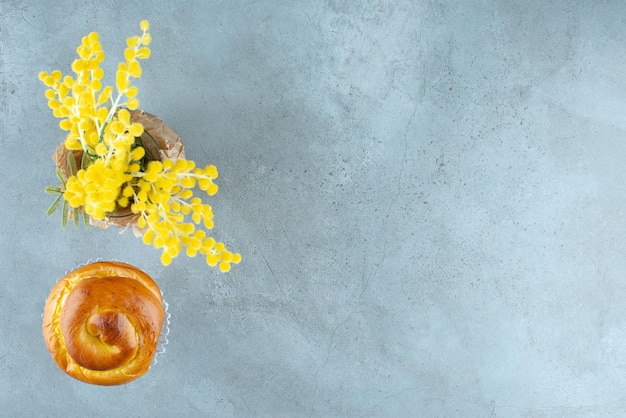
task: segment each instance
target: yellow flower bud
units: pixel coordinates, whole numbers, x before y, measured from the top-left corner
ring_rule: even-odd
[[[227,261],[223,261],[219,264],[219,268],[221,272],[225,273],[229,271],[230,271],[231,268],[230,263],[226,262]]]
[[[151,55],[151,51],[149,48],[145,47],[141,48],[137,51],[136,57],[140,59],[148,59]],[[145,34],[144,37],[148,37],[148,39],[150,35],[149,34]]]
[[[180,184],[185,188],[191,188],[195,187],[196,181],[197,180],[193,177],[184,177],[180,179]]]
[[[59,122],[59,126],[62,130],[66,130],[68,131],[71,129],[72,125],[71,121],[67,119],[64,119]]]
[[[146,193],[151,190],[152,186],[152,185],[149,181],[139,180],[138,184],[137,185],[139,186],[139,190],[144,192]]]
[[[207,188],[206,192],[211,196],[215,195],[218,191],[218,187],[216,184],[212,184]]]
[[[143,243],[147,245],[149,245],[151,244],[154,237],[154,231],[150,229],[146,230],[142,238]]]
[[[186,255],[191,258],[195,257],[197,255],[198,249],[194,247],[187,247],[186,251]]]
[[[126,125],[130,124],[130,113],[125,109],[120,109],[117,114],[118,118],[124,125]]]
[[[127,62],[130,62],[134,60],[136,55],[135,50],[134,48],[126,48],[124,52],[124,56]]]
[[[201,190],[206,191],[213,185],[212,181],[208,178],[202,178],[198,179],[198,185]]]
[[[129,126],[128,130],[130,134],[134,137],[139,137],[143,134],[144,130],[144,128],[142,124],[138,123],[134,123]],[[134,159],[138,159],[140,158],[136,158]]]
[[[226,250],[226,251],[223,252],[221,257],[223,261],[227,262],[231,262],[233,259],[233,255],[231,252]]]
[[[219,261],[219,257],[217,255],[210,253],[206,255],[206,263],[210,266],[216,266]]]
[[[147,199],[147,192],[143,190],[140,190],[137,194],[137,199],[142,203],[146,201]],[[145,203],[144,204],[145,206]]]
[[[193,192],[190,190],[183,190],[180,194],[180,198],[183,199],[188,199],[192,197],[193,196]]]
[[[98,60],[90,59],[86,61],[85,68],[86,71],[94,71],[98,68],[99,64]]]
[[[95,80],[101,80],[104,76],[104,71],[102,68],[98,68],[94,70],[92,74],[92,78]]]
[[[73,62],[71,67],[74,72],[78,74],[79,73],[85,70],[85,61],[81,59],[78,59]]]
[[[120,135],[125,132],[125,127],[123,123],[118,120],[110,123],[107,127],[110,132],[116,135]]]
[[[166,251],[164,251],[161,256],[160,260],[161,262],[164,266],[169,266],[167,265],[171,264],[172,258]]]
[[[140,38],[138,36],[134,36],[127,39],[127,46],[131,48],[132,48],[136,47],[139,43],[140,42]]]
[[[129,98],[134,98],[138,93],[138,88],[133,86],[131,86],[126,90],[125,95]]]
[[[213,165],[209,165],[205,167],[204,171],[207,176],[213,179],[215,179],[218,177],[218,173],[217,168]]]
[[[104,143],[100,143],[96,145],[95,150],[96,152],[99,156],[103,156],[107,154],[108,153],[108,149]]]
[[[87,40],[89,44],[94,44],[99,43],[99,34],[96,32],[91,32],[88,36]]]
[[[49,87],[53,87],[54,85],[54,79],[50,76],[46,74],[41,81],[47,86]]]
[[[126,103],[129,109],[134,110],[138,108],[139,106],[139,101],[135,98],[131,98]]]
[[[122,195],[125,197],[129,197],[134,195],[134,191],[132,186],[128,185],[123,189]]]
[[[80,45],[82,46],[77,47],[76,51],[79,56],[81,59],[85,59],[88,58],[90,52],[88,48],[84,45]]]
[[[145,151],[143,147],[137,146],[131,153],[131,160],[133,160],[137,161],[144,157],[145,153]]]
[[[68,137],[64,142],[65,147],[69,150],[82,150],[82,146],[80,142],[74,138],[70,137]]]
[[[142,72],[141,67],[138,61],[134,60],[129,62],[129,75],[135,78],[137,78],[141,77]]]

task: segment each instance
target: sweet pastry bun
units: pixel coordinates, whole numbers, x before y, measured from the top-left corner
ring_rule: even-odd
[[[105,261],[86,265],[67,274],[53,287],[45,305],[43,321],[43,333],[47,347],[58,366],[69,375],[84,382],[100,385],[117,385],[127,383],[138,378],[147,372],[155,355],[165,314],[160,289],[152,278],[137,268],[126,263]]]

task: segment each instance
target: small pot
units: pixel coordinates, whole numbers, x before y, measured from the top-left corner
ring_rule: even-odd
[[[152,160],[162,161],[168,159],[174,161],[185,158],[184,146],[180,137],[160,118],[142,110],[134,110],[129,112],[131,122],[143,124],[144,130],[141,139],[145,150]],[[127,208],[119,208],[108,214],[104,220],[97,220],[90,217],[90,224],[102,229],[112,226],[123,228],[131,227],[136,236],[143,235],[143,229],[136,224],[140,214],[133,214],[128,206]],[[53,160],[66,178],[71,177],[67,162],[67,156],[69,151],[62,142],[53,153]],[[77,168],[81,166],[84,151],[74,149],[73,154]],[[69,211],[69,218],[73,217],[73,210]]]

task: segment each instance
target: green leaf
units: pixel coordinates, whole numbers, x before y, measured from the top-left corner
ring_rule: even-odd
[[[66,181],[67,181],[63,173],[58,166],[55,170],[56,175],[60,181],[63,185],[64,186],[66,185]]]
[[[83,153],[81,160],[81,169],[85,169],[89,166],[92,161],[92,159],[86,154],[88,153]]]
[[[79,224],[79,212],[78,208],[73,208],[73,218],[75,227],[78,228]]]
[[[77,171],[76,164],[73,151],[69,151],[67,155],[67,162],[70,174],[73,175],[71,176],[76,175]]]
[[[62,192],[60,188],[58,187],[53,186],[49,186],[45,188],[45,192],[48,194],[61,194]]]
[[[59,195],[53,202],[47,210],[46,213],[48,216],[55,212],[59,205],[62,195]]]
[[[86,229],[89,225],[89,216],[85,213],[83,211],[84,226]]]
[[[68,217],[68,205],[67,200],[63,200],[62,211],[62,228],[65,229],[67,225]]]

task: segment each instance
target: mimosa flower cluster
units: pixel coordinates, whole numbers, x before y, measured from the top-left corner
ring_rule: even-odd
[[[69,150],[68,159],[70,174],[67,178],[58,172],[62,185],[58,187],[48,187],[47,191],[59,195],[49,211],[54,211],[62,198],[64,222],[71,213],[76,223],[79,213],[96,220],[103,220],[120,209],[125,209],[138,216],[137,223],[143,232],[143,242],[161,250],[161,262],[166,266],[184,249],[187,256],[204,255],[207,264],[226,272],[241,260],[241,256],[228,250],[224,244],[207,235],[206,230],[214,228],[212,207],[193,194],[195,187],[212,196],[219,190],[213,181],[219,176],[215,166],[197,167],[193,161],[183,159],[162,161],[151,157],[143,146],[144,125],[131,121],[130,111],[138,108],[137,87],[131,85],[131,81],[140,77],[142,73],[140,61],[150,57],[150,45],[149,22],[145,20],[140,23],[141,35],[128,38],[123,61],[117,67],[115,88],[101,85],[105,73],[100,66],[104,57],[98,34],[93,32],[83,38],[77,50],[78,58],[71,64],[75,77],[64,75],[58,70],[51,73],[41,72],[38,77],[48,87],[45,94],[54,116],[59,119],[60,128],[68,132],[63,146]],[[74,151],[82,152],[82,162],[79,169],[75,168]]]

